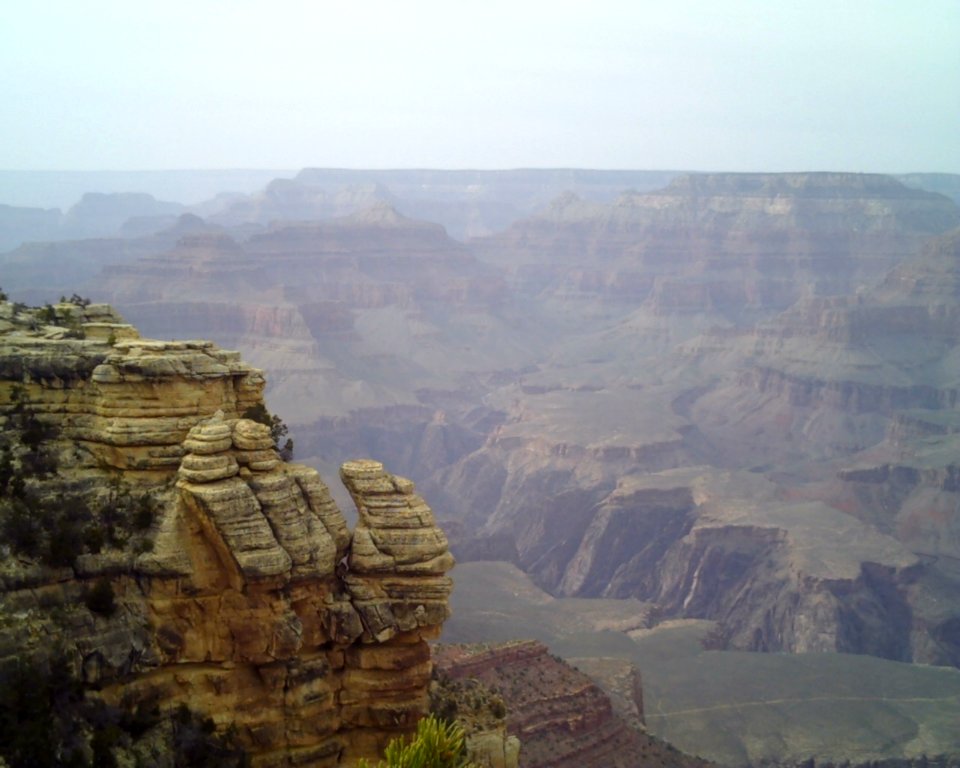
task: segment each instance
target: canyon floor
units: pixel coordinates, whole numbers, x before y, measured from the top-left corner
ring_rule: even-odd
[[[875,760],[957,754],[960,738],[956,726],[960,713],[960,671],[895,662],[862,655],[830,654],[761,654],[709,649],[716,623],[700,620],[668,620],[657,624],[650,605],[631,600],[588,600],[552,597],[535,586],[517,567],[501,562],[473,562],[458,565],[453,572],[455,587],[452,600],[453,615],[444,626],[442,642],[480,641],[501,642],[522,637],[536,638],[579,668],[596,675],[606,665],[629,661],[642,671],[644,715],[648,731],[688,753],[728,766],[801,762],[816,754],[818,762],[859,764]]]

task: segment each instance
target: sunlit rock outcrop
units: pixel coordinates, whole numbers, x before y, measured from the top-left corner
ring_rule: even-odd
[[[377,461],[344,464],[342,475],[359,508],[361,523],[352,534],[319,474],[310,467],[281,461],[267,426],[242,417],[247,409],[262,402],[263,377],[233,354],[206,342],[145,341],[106,308],[65,305],[45,314],[4,303],[0,305],[0,364],[5,450],[26,478],[22,494],[47,499],[58,526],[70,521],[60,510],[82,503],[94,511],[68,558],[52,563],[44,548],[56,533],[42,529],[36,557],[6,550],[0,585],[0,615],[22,617],[0,629],[0,655],[44,656],[55,639],[89,694],[124,710],[149,700],[168,713],[183,705],[207,718],[245,747],[255,766],[325,766],[376,756],[392,736],[410,729],[427,710],[431,662],[427,639],[435,637],[448,613],[452,559],[430,509],[409,481],[389,475]],[[153,514],[142,524],[94,546],[87,537],[135,491]],[[29,430],[41,430],[58,472],[29,473]],[[116,606],[99,608],[85,597],[100,581],[108,584]]]

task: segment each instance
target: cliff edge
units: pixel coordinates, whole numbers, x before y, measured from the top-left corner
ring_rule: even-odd
[[[352,533],[315,469],[281,461],[268,426],[243,417],[262,402],[263,374],[210,342],[144,340],[107,306],[76,301],[34,309],[0,301],[0,520],[4,533],[0,571],[0,666],[60,663],[88,699],[115,713],[156,713],[156,731],[164,713],[193,713],[249,756],[253,766],[328,766],[376,757],[390,738],[410,730],[427,710],[431,663],[427,640],[436,637],[449,611],[451,554],[430,509],[408,480],[390,475],[379,462],[364,460],[343,464],[341,477],[356,504],[360,520]],[[120,735],[110,747],[136,761],[156,753],[158,741]],[[88,760],[97,748],[97,733],[80,729],[57,748]]]

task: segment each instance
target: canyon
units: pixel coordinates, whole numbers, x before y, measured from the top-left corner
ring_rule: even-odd
[[[546,592],[563,599],[639,600],[650,607],[643,629],[673,621],[711,622],[711,648],[738,651],[866,655],[904,664],[960,665],[957,427],[958,209],[955,199],[922,186],[955,191],[949,179],[844,173],[568,175],[386,174],[306,170],[204,216],[186,212],[149,234],[109,240],[26,244],[0,257],[3,287],[15,298],[44,302],[75,290],[113,304],[145,334],[163,339],[210,338],[268,372],[267,404],[289,423],[300,461],[328,476],[357,454],[371,456],[415,483],[435,510],[459,561],[498,560],[515,564]],[[351,507],[348,491],[330,488],[339,506]]]

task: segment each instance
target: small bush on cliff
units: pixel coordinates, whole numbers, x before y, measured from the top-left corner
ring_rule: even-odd
[[[239,745],[234,728],[217,735],[213,722],[182,707],[181,711],[165,715],[160,711],[157,695],[142,691],[125,695],[120,706],[111,706],[93,697],[88,698],[62,649],[55,649],[49,657],[0,659],[0,765],[16,768],[114,768],[119,765],[133,765],[138,742],[146,746],[139,752],[151,755],[150,765],[163,765],[178,768],[249,768],[249,759]]]
[[[274,446],[284,461],[289,461],[293,459],[294,444],[292,440],[288,438],[281,447],[280,442],[288,433],[288,427],[279,416],[270,413],[261,402],[246,409],[242,417],[263,424],[269,427]]]
[[[208,717],[202,717],[183,704],[173,714],[173,751],[174,765],[192,768],[246,768],[249,764],[249,760],[243,749],[239,746],[235,728],[228,729],[226,733],[217,735],[214,721]]]
[[[76,293],[73,293],[69,299],[69,303],[80,306],[85,308],[91,304],[91,300],[87,297],[83,297]]]
[[[43,323],[49,325],[57,325],[57,320],[56,311],[52,305],[48,303],[42,308],[41,308],[37,314],[38,319]]]
[[[409,742],[402,738],[393,739],[386,748],[384,754],[385,761],[379,763],[377,768],[474,768],[466,757],[465,738],[462,728],[458,723],[444,722],[431,715],[420,720],[414,737]],[[361,759],[360,764],[361,768],[369,768],[369,764]]]
[[[11,768],[39,768],[43,766],[83,765],[82,755],[77,748],[71,729],[73,721],[71,714],[82,697],[82,693],[64,658],[58,652],[49,661],[41,662],[20,658],[8,660],[0,668],[0,755]]]
[[[12,457],[9,446],[4,446],[0,452],[0,497],[6,494],[7,488],[15,473],[12,461]]]
[[[99,615],[110,617],[116,612],[117,608],[114,592],[110,581],[105,577],[101,577],[87,592],[84,599],[85,604],[90,611]]]

